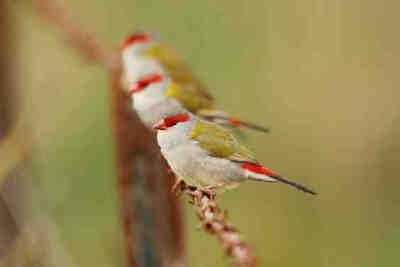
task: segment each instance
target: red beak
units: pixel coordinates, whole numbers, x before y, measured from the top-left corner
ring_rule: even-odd
[[[168,127],[166,125],[164,121],[165,120],[161,120],[161,121],[153,125],[153,128],[159,130],[167,130]]]

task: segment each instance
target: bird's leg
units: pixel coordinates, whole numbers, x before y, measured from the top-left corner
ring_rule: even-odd
[[[216,193],[216,186],[206,186],[199,189],[203,192],[201,193],[205,194],[209,199],[215,199]]]
[[[170,175],[174,175],[175,177],[175,174],[171,168],[170,169],[169,165],[167,165],[167,173]]]
[[[175,183],[172,188],[171,192],[175,192],[175,195],[179,198],[188,187],[184,181],[183,179],[179,178],[178,177]]]
[[[198,188],[196,186],[188,185],[187,184],[187,188],[189,192],[188,193],[189,197],[190,195],[189,203],[193,205],[195,205],[195,202],[196,194],[200,193],[198,192]]]

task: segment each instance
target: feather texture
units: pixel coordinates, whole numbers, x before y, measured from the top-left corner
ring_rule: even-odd
[[[316,193],[310,189],[302,185],[298,184],[283,177],[274,171],[271,170],[265,167],[258,164],[248,163],[243,163],[240,167],[244,169],[247,170],[255,174],[253,175],[249,174],[249,178],[254,180],[269,181],[278,181],[294,187],[304,192],[316,195]],[[261,174],[262,176],[259,175]]]
[[[172,97],[181,102],[184,107],[191,112],[195,113],[200,110],[205,109],[210,109],[214,107],[212,101],[208,98],[198,95],[195,91],[191,90],[187,90],[179,84],[172,80],[167,87],[166,93],[168,97]]]
[[[198,120],[194,128],[190,133],[189,137],[197,142],[199,146],[208,152],[208,154],[214,157],[218,157],[228,159],[232,161],[239,162],[246,162],[257,163],[255,158],[251,151],[237,141],[237,140],[228,130],[213,123],[208,122],[200,120]]]
[[[189,67],[179,55],[175,51],[165,44],[158,42],[148,47],[148,49],[144,53],[145,56],[148,56],[158,61],[166,71],[167,75],[171,77],[174,81],[182,85],[185,89],[190,90],[199,97],[203,97],[209,100],[212,100],[212,96],[208,93],[206,87],[201,82],[191,71]]]

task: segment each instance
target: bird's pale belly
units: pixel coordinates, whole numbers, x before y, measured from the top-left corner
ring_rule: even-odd
[[[228,160],[209,156],[204,150],[194,145],[191,146],[187,145],[183,147],[179,146],[163,152],[172,169],[180,179],[182,179],[189,185],[204,187],[220,187],[233,186],[246,179],[241,169],[234,165]]]

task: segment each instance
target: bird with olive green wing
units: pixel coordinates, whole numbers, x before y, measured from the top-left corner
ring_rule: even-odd
[[[246,180],[254,180],[268,182],[273,182],[277,181],[287,184],[307,193],[315,194],[315,192],[302,185],[298,184],[287,179],[276,172],[269,169],[263,166],[258,162],[253,154],[230,133],[228,129],[222,127],[214,123],[201,120],[190,114],[184,113],[172,116],[163,119],[154,126],[158,130],[157,135],[157,140],[163,155],[171,168],[179,179],[184,181],[187,185],[205,188],[217,189],[230,187]]]

